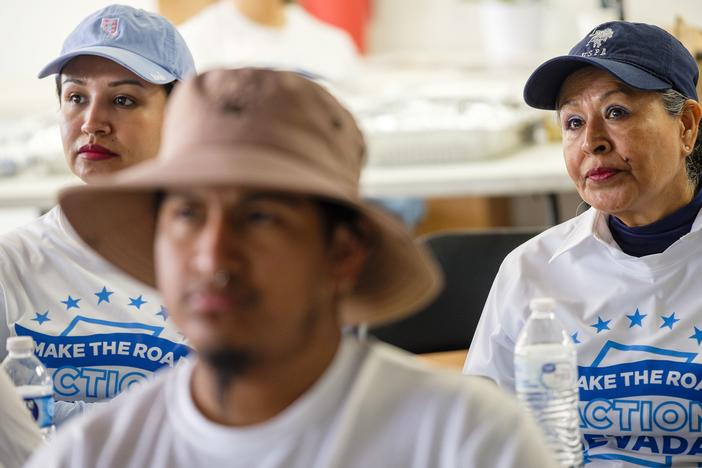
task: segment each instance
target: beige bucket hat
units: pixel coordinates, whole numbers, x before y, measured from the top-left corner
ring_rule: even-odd
[[[366,218],[372,228],[372,245],[368,260],[355,288],[341,305],[341,320],[347,324],[388,322],[410,314],[431,300],[441,288],[442,278],[433,258],[414,241],[400,222],[380,209],[364,202],[359,193],[359,178],[365,155],[364,139],[351,114],[321,86],[293,72],[250,68],[232,70],[214,70],[180,84],[169,101],[164,124],[161,150],[157,158],[120,172],[92,185],[64,189],[59,196],[60,206],[79,236],[98,253],[122,270],[151,286],[155,285],[153,254],[156,215],[155,194],[163,190],[201,186],[232,186],[311,195],[349,206]]]

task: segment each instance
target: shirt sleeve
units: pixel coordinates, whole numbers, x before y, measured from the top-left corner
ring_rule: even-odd
[[[0,460],[5,468],[21,467],[35,449],[41,445],[42,439],[38,427],[33,420],[29,412],[15,391],[14,386],[5,372],[0,369]]]
[[[4,360],[7,355],[6,344],[8,337],[12,336],[9,327],[8,322],[7,303],[6,305],[5,287],[1,280],[0,283],[0,361]]]
[[[54,422],[57,427],[61,426],[73,418],[95,409],[108,403],[110,401],[90,402],[86,402],[81,400],[71,401],[66,401],[56,400],[55,403]]]
[[[515,272],[510,273],[511,267],[504,262],[493,283],[467,355],[463,370],[464,374],[484,376],[492,380],[501,387],[514,391],[514,348],[517,334],[524,322],[523,306],[527,301],[514,285]]]

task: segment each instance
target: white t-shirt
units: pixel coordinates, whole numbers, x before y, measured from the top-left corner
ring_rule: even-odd
[[[575,343],[578,355],[581,427],[589,466],[702,466],[702,290],[702,217],[699,213],[690,232],[662,253],[639,258],[626,255],[613,240],[604,214],[591,209],[581,215],[546,231],[513,251],[504,261],[494,282],[468,354],[464,372],[490,377],[502,386],[514,390],[513,353],[516,339],[528,315],[528,301],[537,296],[552,296],[557,302],[556,314]]]
[[[53,374],[55,397],[60,400],[96,401],[113,397],[134,383],[150,376],[159,368],[173,365],[190,351],[183,338],[172,324],[157,292],[116,269],[87,247],[73,230],[60,209],[56,207],[33,222],[0,236],[0,359],[6,354],[4,343],[7,336],[21,335],[33,337],[36,345],[35,354]]]
[[[20,468],[32,453],[42,442],[41,436],[37,425],[32,418],[27,408],[18,395],[12,382],[4,370],[0,368],[0,468]]]
[[[227,427],[213,423],[204,417],[193,403],[190,388],[193,363],[188,362],[133,390],[65,428],[50,445],[31,460],[27,467],[148,467],[309,468],[489,468],[545,468],[554,466],[532,422],[517,410],[516,404],[490,383],[451,373],[433,371],[405,353],[387,345],[360,343],[352,338],[345,338],[333,362],[320,379],[304,394],[280,414],[263,423],[246,427]]]
[[[261,66],[300,69],[313,73],[333,82],[352,80],[357,72],[358,58],[354,43],[345,31],[318,20],[301,7],[293,4],[286,7],[286,23],[278,28],[261,26],[239,12],[232,0],[223,0],[206,8],[183,24],[179,29],[190,49],[199,72],[222,67]]]

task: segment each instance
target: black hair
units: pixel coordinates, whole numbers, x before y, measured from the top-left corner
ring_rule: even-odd
[[[326,241],[330,242],[336,228],[342,226],[347,227],[351,233],[360,239],[365,239],[366,235],[361,228],[359,223],[361,216],[357,210],[347,205],[331,200],[317,197],[316,202],[319,208],[322,220],[324,237]]]

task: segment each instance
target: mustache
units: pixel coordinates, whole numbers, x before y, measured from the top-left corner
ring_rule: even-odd
[[[184,299],[200,294],[217,294],[230,297],[238,304],[251,304],[259,301],[260,294],[256,288],[239,275],[235,275],[229,272],[224,273],[218,272],[212,275],[203,276],[196,278],[186,286],[182,295]]]

